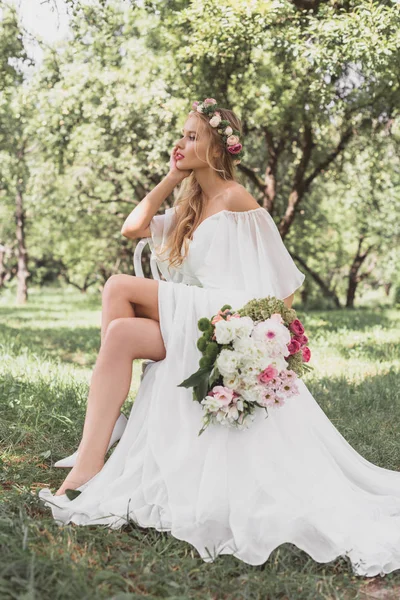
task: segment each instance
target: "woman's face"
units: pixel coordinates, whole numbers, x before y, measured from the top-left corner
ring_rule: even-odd
[[[209,133],[207,130],[207,125],[195,117],[191,116],[186,120],[182,132],[182,136],[176,143],[177,150],[176,154],[177,162],[177,167],[183,169],[196,169],[208,167],[206,159],[206,151],[209,144]],[[178,159],[181,153],[182,158]],[[198,131],[196,135],[196,128]]]

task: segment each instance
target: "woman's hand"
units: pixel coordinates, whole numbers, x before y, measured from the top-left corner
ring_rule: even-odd
[[[186,170],[178,168],[176,159],[176,155],[178,152],[178,147],[175,145],[171,152],[170,157],[170,168],[168,176],[173,177],[179,183],[184,179],[189,176],[192,172],[192,170]]]

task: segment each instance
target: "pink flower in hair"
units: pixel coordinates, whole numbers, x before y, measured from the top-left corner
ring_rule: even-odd
[[[212,104],[217,104],[217,101],[215,99],[211,98],[208,98],[204,100],[203,103],[206,106]]]
[[[229,146],[227,148],[228,152],[234,155],[237,154],[239,154],[242,149],[242,144],[239,143],[231,146]]]
[[[233,146],[239,143],[239,137],[236,135],[231,135],[227,138],[226,142],[228,146],[229,145]]]

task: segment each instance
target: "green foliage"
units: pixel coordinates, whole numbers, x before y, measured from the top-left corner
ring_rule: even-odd
[[[393,302],[394,306],[398,307],[399,305],[400,307],[400,285],[397,285],[395,289],[394,297]]]
[[[89,284],[99,289],[110,275],[120,271],[133,274],[132,260],[135,243],[119,234],[126,216],[168,171],[169,154],[193,101],[215,96],[217,102],[236,111],[243,122],[246,159],[237,172],[239,179],[262,205],[268,206],[281,229],[288,213],[295,215],[284,240],[290,251],[305,262],[306,282],[301,291],[304,304],[346,299],[353,262],[362,236],[361,254],[371,248],[354,276],[360,295],[395,280],[399,254],[399,226],[395,217],[399,210],[399,137],[398,112],[400,98],[398,77],[400,16],[397,5],[387,2],[347,2],[345,10],[338,2],[320,3],[316,11],[302,10],[286,0],[271,2],[241,0],[194,2],[146,2],[142,5],[115,0],[84,3],[69,1],[73,37],[56,48],[44,48],[43,65],[25,82],[17,63],[26,58],[16,12],[7,8],[0,24],[0,242],[11,248],[15,243],[14,206],[17,181],[23,184],[29,266],[34,281],[46,281],[45,257],[52,257],[49,274],[58,263],[59,275],[85,290]],[[9,266],[18,264],[14,256],[9,259]]]
[[[205,351],[205,355],[211,359],[211,362],[215,360],[219,353],[219,346],[217,342],[213,341],[212,341],[208,343]]]
[[[269,319],[273,313],[281,313],[284,323],[287,327],[296,317],[296,311],[291,308],[287,308],[283,301],[271,296],[266,296],[268,297],[257,299],[253,299],[246,303],[242,308],[237,311],[241,317],[248,316],[255,321],[259,321]]]
[[[198,339],[197,344],[197,348],[202,352],[204,352],[207,346],[207,338],[206,338],[203,336],[202,336]]]
[[[198,327],[200,331],[207,332],[210,328],[210,321],[206,317],[202,317],[204,318],[199,319],[198,323]]]

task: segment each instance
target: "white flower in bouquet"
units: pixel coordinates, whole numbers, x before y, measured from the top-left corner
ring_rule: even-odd
[[[277,318],[272,316],[268,319],[255,325],[251,335],[255,340],[265,342],[270,344],[273,346],[282,346],[288,344],[291,340],[291,335],[289,329]],[[286,354],[289,354],[288,349]]]
[[[238,372],[234,372],[236,373],[225,375],[227,376],[223,376],[223,385],[232,389],[237,390],[240,388],[241,384],[241,378]]]
[[[241,419],[239,416],[237,428],[241,430],[246,429],[250,427],[252,422],[255,418],[255,414],[253,413],[249,413]]]
[[[227,418],[226,413],[224,410],[220,410],[216,415],[216,418],[217,422],[223,425],[229,425],[230,423],[230,419]]]
[[[261,370],[257,365],[252,363],[250,363],[243,365],[243,363],[241,367],[240,380],[240,389],[244,387],[248,388],[249,387],[254,386],[257,382],[257,377]]]
[[[234,375],[237,371],[241,358],[239,354],[233,350],[223,349],[218,356],[216,360],[216,364],[218,369],[222,376]]]
[[[233,342],[233,347],[236,351],[242,355],[242,364],[253,363],[259,357],[260,353],[260,349],[258,346],[257,342],[250,337],[245,337],[241,338],[235,338]]]
[[[271,365],[277,369],[278,373],[287,368],[288,363],[282,355],[283,354],[273,357],[269,357],[266,353],[258,360],[257,365],[260,371],[262,371]]]
[[[243,399],[249,402],[261,402],[265,395],[265,390],[259,385],[253,382],[253,384],[247,388],[243,388],[241,391],[241,395]]]
[[[217,343],[222,344],[227,344],[231,342],[234,338],[236,334],[235,331],[235,326],[234,322],[239,319],[234,319],[226,320],[222,319],[215,323],[215,332],[214,332]]]
[[[239,411],[242,412],[244,410],[244,406],[243,401],[241,398],[238,398],[236,404]]]
[[[219,400],[216,397],[207,395],[201,402],[206,410],[212,412],[216,412],[221,408],[221,404]]]
[[[234,403],[234,405],[230,406],[227,412],[227,414],[230,419],[237,420],[237,419],[239,416],[239,412],[237,407]]]
[[[247,316],[243,316],[245,317],[235,318],[230,320],[229,322],[233,322],[234,327],[235,331],[235,336],[238,338],[249,338],[254,326],[253,320]]]

